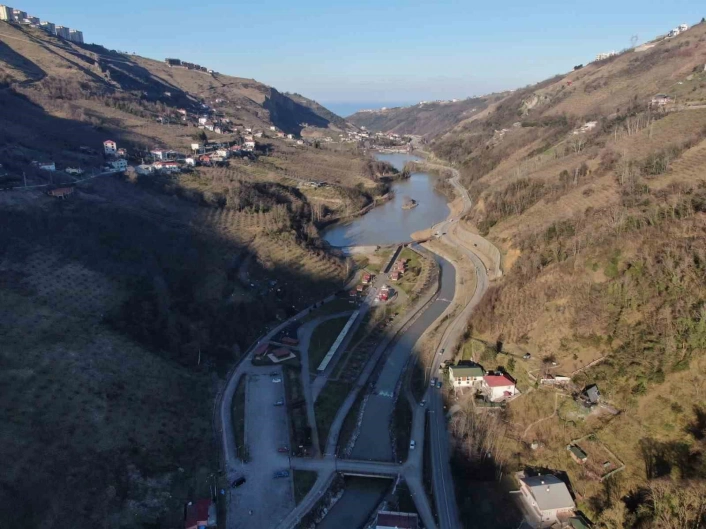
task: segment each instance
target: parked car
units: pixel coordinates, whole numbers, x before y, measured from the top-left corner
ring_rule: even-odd
[[[231,483],[231,488],[236,488],[242,485],[246,482],[246,478],[245,477],[241,477],[239,478],[238,478]]]
[[[433,378],[431,381],[430,386],[432,387],[436,386],[437,380],[437,378]]]
[[[416,441],[415,440],[411,440],[410,443],[410,449],[415,449],[416,445]]]
[[[442,355],[443,355],[445,351],[445,349],[441,349],[439,353],[437,354]]]
[[[283,406],[284,402],[282,399],[279,400],[274,403],[274,406]]]
[[[437,381],[436,386],[437,388],[441,388],[442,387],[442,383],[441,381]]]
[[[272,378],[272,382],[275,383],[281,383],[282,381],[283,380],[279,377],[274,377],[276,378]]]
[[[527,360],[531,358],[531,354],[529,353],[525,353],[527,354],[524,354],[522,358],[525,360]]]
[[[426,404],[426,400],[423,400],[418,404],[422,407],[424,407]]]
[[[277,478],[284,478],[289,477],[289,471],[287,470],[281,470],[283,471],[279,471],[275,472],[274,476],[275,480]]]
[[[285,446],[281,446],[283,447],[279,447],[278,450],[279,453],[287,453],[289,452],[289,448]]]
[[[278,377],[279,375],[280,374],[276,371],[272,372],[270,372],[269,375],[273,377]]]

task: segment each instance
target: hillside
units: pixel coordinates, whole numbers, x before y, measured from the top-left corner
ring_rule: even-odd
[[[476,115],[487,107],[489,99],[483,98],[470,98],[454,102],[430,102],[407,107],[398,107],[379,110],[360,111],[346,118],[348,122],[375,132],[387,132],[405,135],[416,135],[431,138],[454,127],[459,123]]]
[[[299,136],[305,129],[336,130],[323,108],[301,98],[296,101],[255,81],[166,66],[161,62],[115,53],[96,46],[71,44],[32,29],[0,22],[0,301],[0,456],[5,464],[0,479],[0,511],[3,522],[20,527],[64,528],[70,518],[72,527],[183,527],[183,502],[208,495],[210,482],[220,469],[218,439],[212,423],[213,402],[226,374],[263,330],[342,287],[351,264],[327,251],[318,233],[321,224],[355,212],[386,191],[376,172],[384,171],[350,146],[333,142],[314,145],[276,136],[270,127]],[[249,129],[263,131],[254,150],[215,164],[203,163],[176,173],[137,174],[133,167],[148,160],[152,148],[163,147],[190,154],[190,144],[205,139],[240,147]],[[99,173],[104,164],[103,141],[111,139],[126,150],[130,168],[124,173]],[[235,130],[224,135],[196,128],[195,118],[206,111],[204,104],[212,108],[210,115],[228,119]],[[48,196],[46,190],[67,186],[73,193],[62,199]],[[57,171],[44,171],[30,165],[33,160],[56,162]],[[79,178],[62,170],[79,167],[87,173]],[[301,183],[312,179],[329,184],[315,188]]]
[[[493,285],[469,323],[470,340],[458,355],[478,360],[487,367],[504,366],[516,379],[524,395],[507,406],[496,423],[476,426],[491,432],[496,462],[506,473],[528,467],[565,471],[580,509],[601,527],[683,527],[705,523],[698,503],[706,491],[706,446],[704,440],[706,329],[704,262],[706,255],[706,175],[703,171],[706,147],[706,24],[701,23],[674,38],[659,40],[515,92],[490,105],[481,117],[465,121],[438,137],[429,145],[435,156],[455,164],[474,201],[474,209],[463,222],[488,237],[504,251],[504,278]],[[589,384],[597,384],[608,407],[588,410],[571,398]],[[464,456],[486,470],[483,446],[466,437],[458,442]],[[571,376],[573,389],[558,392],[538,382],[549,374]],[[588,451],[590,464],[582,466],[573,461],[565,448],[575,439]],[[605,482],[599,478],[622,463],[626,466]],[[464,416],[455,425],[462,433],[473,416]],[[500,430],[502,442],[493,441]]]

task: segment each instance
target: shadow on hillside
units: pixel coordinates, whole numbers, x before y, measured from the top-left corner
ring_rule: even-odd
[[[299,135],[303,129],[304,122],[310,126],[322,128],[327,128],[330,122],[326,119],[318,115],[309,108],[278,92],[272,88],[271,94],[265,100],[262,105],[270,114],[270,119],[273,124],[283,131],[289,133]]]
[[[38,81],[44,78],[47,74],[43,69],[33,62],[17,52],[4,42],[0,41],[0,62],[6,63],[8,65],[13,69],[23,72],[29,79],[22,84],[26,84]]]

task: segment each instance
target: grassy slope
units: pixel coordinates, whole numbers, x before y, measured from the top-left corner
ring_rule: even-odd
[[[547,369],[542,358],[555,358],[557,373],[569,375],[599,357],[607,360],[573,376],[577,387],[597,382],[606,400],[623,411],[621,415],[579,413],[570,398],[558,397],[558,412],[553,415],[556,398],[551,391],[535,391],[513,402],[503,414],[503,441],[488,449],[487,441],[474,440],[494,454],[505,471],[530,465],[567,471],[580,507],[592,518],[608,527],[658,527],[674,513],[656,510],[637,491],[665,487],[669,502],[699,512],[686,493],[704,485],[703,410],[706,406],[704,370],[703,264],[706,253],[702,163],[706,146],[706,110],[675,108],[668,114],[650,111],[645,104],[658,91],[678,95],[680,104],[706,104],[706,82],[696,71],[706,62],[706,27],[702,23],[683,35],[642,52],[629,52],[515,93],[500,101],[481,119],[463,123],[433,144],[434,153],[458,163],[476,205],[466,221],[500,245],[505,255],[505,278],[490,289],[471,321],[472,332],[492,344],[500,338],[515,357],[515,371]],[[611,459],[603,450],[608,447],[627,467],[607,486],[571,461],[565,448],[570,440],[592,432],[596,434],[596,463]],[[594,132],[575,136],[570,131],[589,120],[599,121]],[[465,440],[464,455],[472,460],[478,456]],[[544,443],[539,451],[527,449],[532,439]],[[534,355],[528,363],[519,358],[525,350]],[[525,373],[519,373],[523,386],[532,385]],[[507,365],[509,357],[502,356],[496,363]]]

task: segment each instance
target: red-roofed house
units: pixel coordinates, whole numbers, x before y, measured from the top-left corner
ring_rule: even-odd
[[[386,511],[380,511],[377,516],[376,529],[418,529],[418,514]]]
[[[195,502],[191,502],[185,506],[185,529],[201,529],[216,526],[216,511],[215,504],[212,503],[210,499],[200,499]]]
[[[513,396],[517,393],[516,384],[507,374],[491,375],[484,375],[482,386],[486,393],[490,401],[498,401],[506,399]]]

